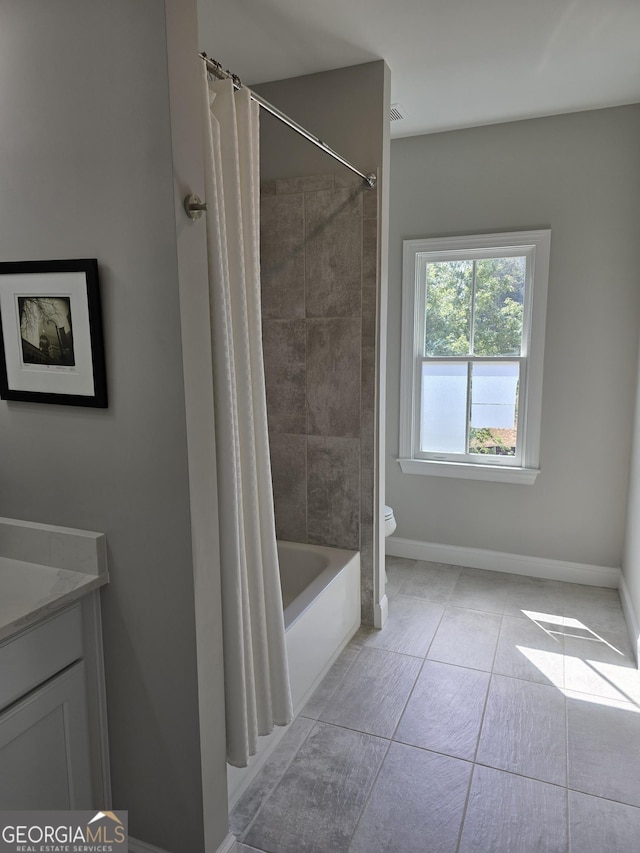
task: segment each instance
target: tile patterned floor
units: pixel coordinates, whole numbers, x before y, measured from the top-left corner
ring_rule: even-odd
[[[241,853],[617,853],[640,852],[640,686],[617,591],[387,557],[389,620],[383,631],[361,630],[347,647],[229,818]]]

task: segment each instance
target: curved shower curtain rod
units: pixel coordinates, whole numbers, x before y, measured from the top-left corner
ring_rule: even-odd
[[[220,63],[209,58],[203,51],[199,55],[206,65],[207,69],[211,74],[219,79],[231,79],[235,89],[246,88],[251,98],[255,101],[264,109],[280,121],[298,133],[353,172],[361,177],[369,189],[376,186],[377,179],[375,174],[371,173],[367,174],[363,173],[330,147],[280,110],[271,104],[251,89],[243,84],[239,77],[231,72],[223,69]]]

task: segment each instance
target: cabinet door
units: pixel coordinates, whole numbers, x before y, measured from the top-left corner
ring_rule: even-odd
[[[16,809],[25,810],[90,809],[94,807],[91,784],[84,669],[83,662],[78,662],[12,706],[0,715],[0,810]]]

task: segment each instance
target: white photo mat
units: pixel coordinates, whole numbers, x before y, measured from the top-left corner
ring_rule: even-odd
[[[8,387],[13,391],[93,397],[95,393],[86,272],[81,271],[7,274],[3,276],[0,291],[0,309]],[[19,298],[68,298],[70,302],[74,357],[74,366],[28,364],[24,363],[20,323]]]

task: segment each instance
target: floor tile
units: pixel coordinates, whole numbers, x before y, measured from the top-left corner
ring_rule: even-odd
[[[301,712],[302,716],[319,719],[321,713],[333,695],[349,669],[357,657],[361,649],[361,644],[349,644],[343,651],[305,705]]]
[[[428,658],[465,667],[491,671],[502,618],[496,613],[488,613],[456,607],[448,607],[445,612],[429,649]]]
[[[473,759],[473,779],[460,840],[460,853],[566,853],[569,837],[571,853],[630,853],[640,846],[640,683],[617,591],[391,557],[387,557],[389,620],[382,631],[362,629],[343,652],[303,711],[320,721],[299,717],[229,818],[231,827],[243,840],[238,853],[412,853],[456,851]]]
[[[537,622],[527,618],[504,616],[502,622],[493,669],[495,673],[525,680],[554,685],[561,689],[564,685],[564,661],[563,657],[564,639],[561,626],[556,626],[559,630],[555,633],[548,633],[553,629],[548,622]]]
[[[603,635],[593,635],[580,638],[568,635],[565,639],[565,685],[568,690],[624,701],[631,701],[640,707],[640,676],[633,656],[626,627],[617,632],[605,631]]]
[[[393,735],[422,665],[422,661],[418,658],[374,648],[363,648],[319,717],[322,721],[371,734],[389,738]]]
[[[263,767],[247,788],[234,808],[229,814],[229,828],[234,834],[241,836],[246,830],[262,805],[270,795],[281,778],[298,750],[314,726],[314,721],[299,717],[290,724],[289,729]]]
[[[543,613],[556,618],[563,616],[566,602],[567,587],[572,585],[563,582],[517,575],[511,575],[505,603],[504,613],[509,616],[528,619],[527,614],[531,612]]]
[[[348,853],[372,853],[395,850],[399,853],[424,853],[431,850],[440,853],[455,853],[471,772],[472,764],[393,742],[387,755],[350,847]]]
[[[609,630],[617,631],[624,622],[624,618],[618,590],[577,584],[567,584],[564,593],[564,602],[565,616],[578,620],[583,623],[585,627],[598,633]]]
[[[402,595],[421,598],[438,603],[448,603],[460,574],[462,568],[446,564],[421,561],[417,561],[401,582],[399,590]]]
[[[243,842],[271,853],[299,853],[304,850],[316,853],[340,853],[347,850],[358,820],[388,748],[388,741],[342,728],[316,723],[271,796],[263,806]]]
[[[560,787],[484,767],[475,767],[470,795],[459,849],[459,853],[567,853],[567,840],[566,790]]]
[[[635,704],[616,703],[603,698],[568,692],[567,697],[568,747],[568,782],[571,789],[640,807],[640,711]]]
[[[569,833],[571,853],[630,853],[640,847],[640,809],[630,806],[576,792],[569,791]]]
[[[348,647],[351,648],[361,648],[369,637],[378,633],[377,629],[363,624],[359,628],[349,642]]]
[[[384,628],[367,638],[366,645],[420,657],[425,656],[444,612],[444,606],[434,603],[401,596],[389,597],[389,618]]]
[[[387,578],[385,591],[388,596],[397,594],[400,587],[405,578],[411,574],[411,570],[415,562],[414,560],[386,555],[385,558],[385,569]]]
[[[505,606],[509,585],[510,576],[503,573],[467,568],[463,568],[456,584],[449,602],[452,605],[502,614]]]
[[[464,759],[473,760],[477,746],[489,681],[489,673],[427,660],[422,670],[394,736],[394,740]]]
[[[562,785],[566,785],[566,745],[565,700],[563,693],[554,687],[497,675],[493,675],[491,681],[476,761],[479,763],[543,781]]]

